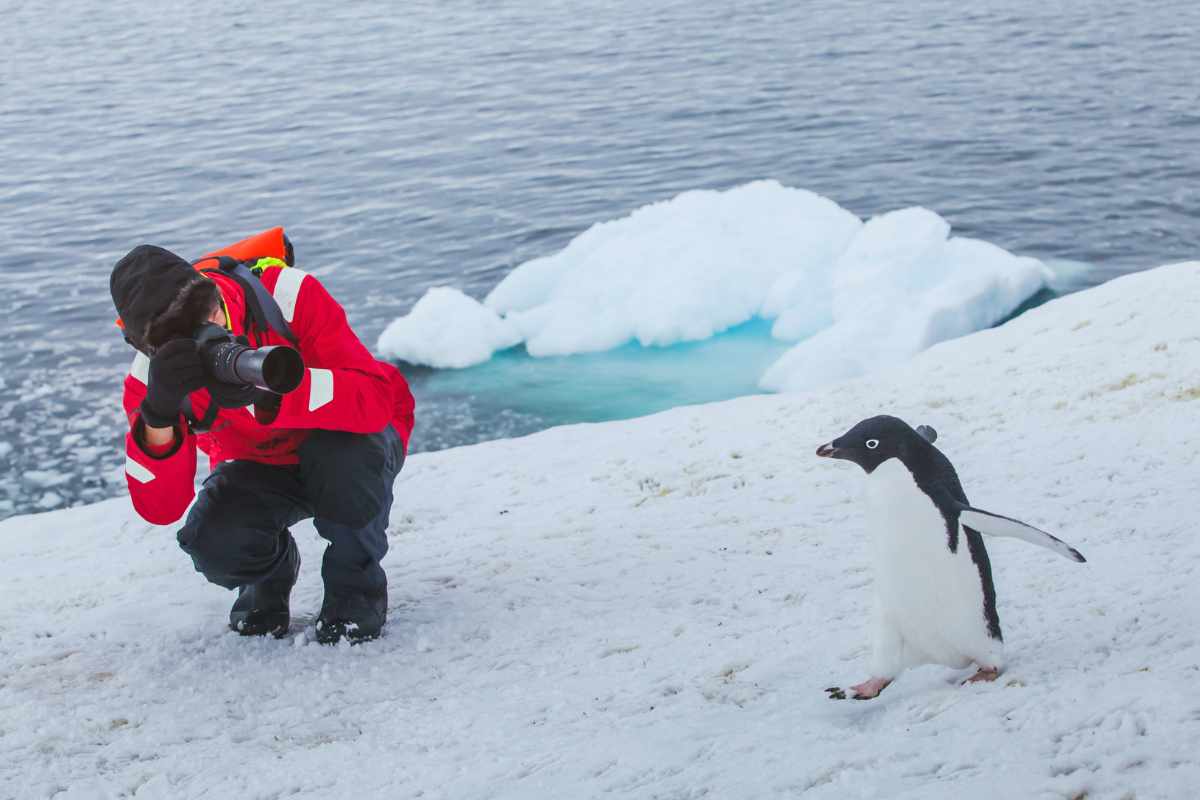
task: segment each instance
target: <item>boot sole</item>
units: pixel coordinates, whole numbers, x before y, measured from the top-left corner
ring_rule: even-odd
[[[317,643],[324,645],[335,645],[344,638],[352,645],[363,643],[380,638],[382,631],[378,630],[371,632],[361,632],[357,630],[347,630],[346,623],[322,623],[318,621],[316,633]]]
[[[275,638],[282,638],[287,635],[290,624],[290,619],[285,617],[269,621],[249,620],[230,620],[230,629],[242,636],[262,636],[271,635]]]

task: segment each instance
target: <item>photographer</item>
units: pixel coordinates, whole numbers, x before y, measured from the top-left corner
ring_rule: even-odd
[[[288,527],[311,516],[318,534],[329,541],[323,556],[324,597],[317,623],[317,640],[330,644],[344,637],[353,642],[378,637],[387,615],[387,583],[381,560],[387,549],[386,533],[394,480],[402,466],[414,420],[412,394],[397,368],[373,358],[348,325],[343,309],[314,277],[290,266],[293,252],[281,228],[247,239],[273,256],[256,260],[254,272],[228,258],[207,257],[194,266],[168,250],[148,245],[137,246],[114,266],[109,286],[128,341],[139,351],[125,380],[124,407],[131,424],[126,441],[126,472],[133,505],[142,517],[156,525],[178,521],[193,499],[197,446],[209,456],[212,469],[177,536],[180,545],[210,582],[239,591],[230,613],[230,627],[244,635],[285,634],[289,624],[289,596],[300,568],[300,556]],[[211,350],[196,338],[211,339],[214,329],[230,353],[268,346],[295,346],[304,364],[291,352],[299,385],[281,396],[250,384],[219,381]]]

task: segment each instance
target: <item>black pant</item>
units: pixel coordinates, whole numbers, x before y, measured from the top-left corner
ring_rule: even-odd
[[[393,483],[404,462],[404,446],[391,425],[376,435],[314,430],[299,450],[300,465],[277,466],[248,461],[222,462],[206,480],[177,538],[182,549],[192,557],[196,570],[215,584],[231,589],[269,579],[279,569],[290,566],[289,551],[294,547],[288,527],[311,516],[318,534],[329,541],[321,569],[327,593],[365,592],[371,595],[386,590],[386,577],[380,563],[387,550],[386,528],[393,499]]]

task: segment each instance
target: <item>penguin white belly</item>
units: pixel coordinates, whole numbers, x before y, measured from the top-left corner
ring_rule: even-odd
[[[867,481],[867,521],[872,536],[877,608],[874,661],[887,671],[897,672],[907,666],[932,662],[961,669],[974,661],[982,666],[999,666],[1002,644],[988,636],[981,579],[961,530],[956,553],[949,552],[946,521],[932,500],[917,485],[910,471],[897,459],[889,459],[872,472]]]

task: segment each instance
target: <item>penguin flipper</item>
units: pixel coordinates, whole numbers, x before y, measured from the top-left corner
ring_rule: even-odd
[[[938,436],[936,430],[927,425],[921,425],[916,428],[916,432],[923,438],[932,443],[936,442],[937,436]]]
[[[1071,560],[1081,563],[1087,561],[1079,551],[1052,535],[1021,521],[968,506],[962,504],[959,519],[960,524],[989,536],[1016,538],[1051,550]]]

